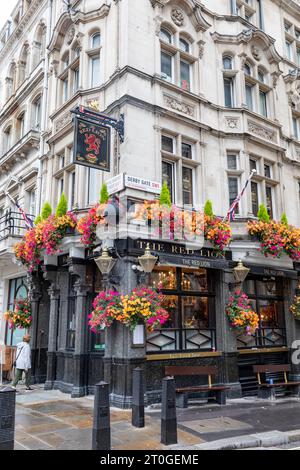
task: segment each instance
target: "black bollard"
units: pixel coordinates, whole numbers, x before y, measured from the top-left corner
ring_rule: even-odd
[[[0,389],[0,450],[14,450],[15,418],[16,394],[16,390],[9,386],[2,386]]]
[[[162,400],[161,423],[161,443],[166,445],[177,444],[177,429],[176,406],[176,402],[175,381],[173,377],[167,377],[162,380]]]
[[[94,412],[93,426],[92,443],[92,450],[111,450],[111,441],[110,418],[109,389],[109,384],[105,382],[101,382],[95,385]]]
[[[133,392],[132,403],[132,425],[136,427],[141,428],[145,426],[144,400],[144,391],[143,372],[141,368],[136,368],[133,370],[132,381]]]

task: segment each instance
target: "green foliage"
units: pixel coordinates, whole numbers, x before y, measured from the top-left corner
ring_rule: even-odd
[[[34,221],[34,225],[36,225],[42,221],[41,215],[38,215]]]
[[[281,217],[281,223],[285,225],[286,226],[288,226],[288,220],[285,212],[284,212]]]
[[[107,184],[105,183],[104,182],[101,188],[100,195],[100,204],[104,204],[108,202],[109,198],[109,194],[107,188]]]
[[[162,187],[160,197],[159,199],[160,205],[165,205],[169,207],[172,205],[171,200],[170,192],[166,181],[164,181]]]
[[[47,202],[45,202],[42,209],[41,214],[41,218],[42,220],[46,220],[52,213],[52,209],[51,205]]]
[[[260,204],[259,209],[257,216],[258,217],[260,221],[267,223],[270,222],[270,217],[268,213],[265,205],[264,204]]]
[[[64,193],[62,193],[58,204],[56,210],[56,214],[55,212],[56,217],[60,217],[66,214],[67,212],[68,206],[68,202]]]
[[[204,214],[210,217],[213,217],[214,216],[213,211],[212,202],[211,200],[207,200],[204,207]]]

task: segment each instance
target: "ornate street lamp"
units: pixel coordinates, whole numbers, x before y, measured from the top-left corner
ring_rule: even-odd
[[[250,269],[244,266],[241,259],[238,261],[238,265],[233,269],[234,276],[236,283],[236,284],[240,285],[243,283],[247,276],[250,270]]]
[[[103,251],[101,256],[95,259],[95,261],[100,271],[104,276],[108,276],[108,275],[114,266],[116,262],[116,260],[109,255],[107,248],[106,247]]]
[[[157,261],[158,257],[152,255],[150,249],[150,244],[148,243],[146,247],[144,255],[138,257],[138,262],[139,260],[140,265],[145,273],[149,273],[148,274],[152,272]]]

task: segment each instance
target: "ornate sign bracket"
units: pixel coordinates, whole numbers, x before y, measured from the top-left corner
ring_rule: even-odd
[[[122,144],[124,141],[124,114],[121,114],[120,119],[121,120],[117,120],[106,115],[92,110],[83,106],[79,106],[72,110],[71,109],[71,113],[75,114],[78,118],[82,118],[89,121],[93,124],[101,125],[108,125],[113,128],[117,131]]]

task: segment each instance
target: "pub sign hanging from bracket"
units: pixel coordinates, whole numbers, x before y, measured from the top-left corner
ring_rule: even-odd
[[[73,163],[86,166],[100,170],[109,172],[110,169],[111,126],[117,131],[121,142],[124,142],[124,114],[119,121],[103,114],[97,112],[91,109],[80,106],[71,111],[74,115],[74,127],[75,129]]]

